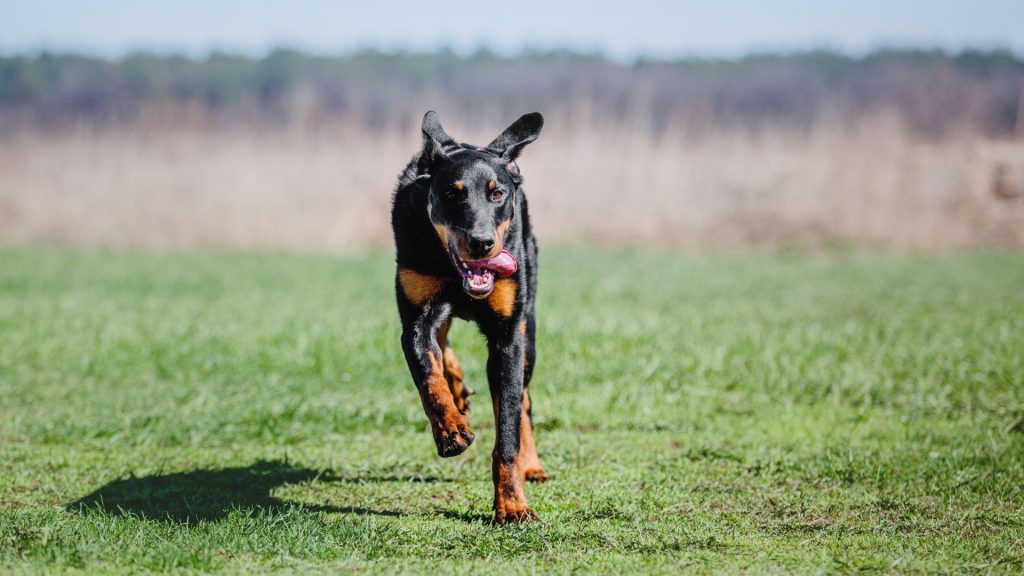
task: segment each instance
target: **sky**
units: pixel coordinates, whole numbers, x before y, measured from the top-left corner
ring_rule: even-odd
[[[936,47],[956,51],[967,48],[1007,48],[1024,55],[1024,0],[728,0],[696,2],[657,0],[601,1],[597,0],[433,1],[365,0],[361,2],[241,0],[0,0],[0,53],[31,53],[41,51],[74,51],[114,58],[138,50],[199,56],[217,50],[258,56],[277,46],[332,55],[364,49],[428,51],[446,47],[465,54],[482,47],[511,55],[525,49],[569,49],[600,53],[621,60],[686,56],[733,57],[752,52],[784,52],[823,48],[859,54],[877,47]]]

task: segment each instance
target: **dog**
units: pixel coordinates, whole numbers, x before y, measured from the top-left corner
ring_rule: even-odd
[[[517,159],[524,148],[538,137],[544,124],[541,113],[524,114],[484,148],[457,142],[445,132],[436,113],[430,110],[422,120],[422,146],[399,176],[392,203],[392,224],[396,249],[396,297],[402,327],[401,346],[430,425],[439,457],[453,457],[467,450],[475,439],[468,420],[469,396],[475,392],[463,382],[463,371],[447,337],[453,317],[476,322],[488,343],[487,377],[494,410],[497,436],[492,458],[494,493],[494,521],[500,524],[537,520],[525,497],[524,481],[543,482],[546,478],[534,441],[529,386],[535,363],[535,302],[537,286],[537,244],[532,232]]]

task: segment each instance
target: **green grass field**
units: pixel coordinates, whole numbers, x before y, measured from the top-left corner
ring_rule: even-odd
[[[266,570],[452,573],[549,572],[983,572],[1020,573],[1024,568],[1024,254],[988,253],[941,256],[796,255],[695,257],[625,251],[547,250],[542,256],[538,365],[532,387],[540,453],[552,480],[526,489],[541,522],[504,528],[490,524],[490,457],[494,431],[483,375],[483,339],[467,324],[456,324],[451,335],[477,395],[472,419],[478,442],[458,459],[439,460],[399,348],[390,257],[385,253],[343,258],[238,254],[152,255],[25,248],[0,250],[0,571]]]

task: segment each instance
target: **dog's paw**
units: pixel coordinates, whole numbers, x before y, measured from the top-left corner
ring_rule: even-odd
[[[534,468],[529,468],[524,471],[525,480],[538,483],[544,483],[548,479],[542,467],[536,467]]]
[[[453,457],[462,453],[471,446],[475,439],[475,435],[472,433],[467,424],[463,423],[459,423],[445,427],[436,427],[434,430],[434,439],[438,455],[444,458]]]
[[[500,525],[513,524],[519,524],[529,522],[538,521],[538,515],[530,508],[524,504],[523,505],[507,506],[507,505],[496,510],[494,519],[495,523]]]

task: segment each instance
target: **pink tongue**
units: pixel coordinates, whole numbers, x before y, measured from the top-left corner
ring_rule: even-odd
[[[481,268],[485,268],[494,271],[498,276],[505,277],[510,276],[516,272],[518,268],[517,260],[506,250],[502,250],[497,256],[487,259],[469,262],[470,265]]]

